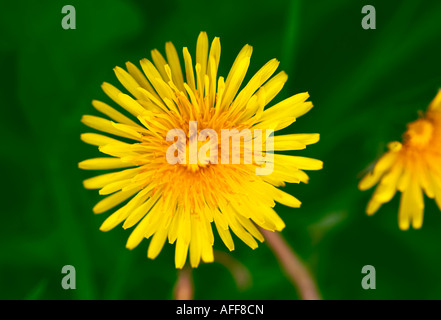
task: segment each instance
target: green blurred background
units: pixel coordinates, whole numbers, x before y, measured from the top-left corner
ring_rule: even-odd
[[[170,299],[177,275],[173,262],[174,246],[167,244],[154,262],[146,258],[147,239],[133,251],[126,250],[125,244],[130,231],[119,227],[105,234],[98,229],[108,214],[94,215],[91,208],[100,198],[96,191],[82,189],[82,180],[95,174],[77,168],[78,161],[100,155],[95,147],[81,143],[79,136],[88,129],[79,122],[82,114],[97,114],[91,105],[92,98],[110,102],[100,89],[102,81],[118,84],[111,68],[129,61],[136,63],[156,48],[164,52],[165,41],[173,41],[177,48],[188,46],[193,55],[199,31],[206,30],[210,39],[219,35],[222,45],[220,74],[226,76],[235,56],[246,42],[254,47],[249,76],[271,58],[281,59],[280,68],[288,73],[289,80],[277,100],[308,90],[315,107],[290,127],[289,132],[321,133],[321,142],[297,154],[322,159],[325,165],[322,171],[312,172],[309,185],[291,185],[284,188],[304,202],[299,210],[278,205],[276,209],[287,224],[282,234],[310,268],[325,299],[441,299],[441,215],[433,200],[427,199],[423,229],[404,232],[397,229],[398,195],[371,218],[363,212],[371,193],[356,190],[360,175],[385,149],[387,142],[400,139],[407,122],[417,119],[417,111],[425,109],[441,85],[441,3],[437,1],[279,1],[119,1],[24,1],[3,3],[0,12],[0,54],[2,73],[0,121],[2,184],[0,279],[0,299]],[[196,299],[297,299],[298,295],[267,246],[263,243],[254,252],[236,238],[236,249],[230,256],[249,270],[250,282],[238,286],[227,268],[220,263],[204,264],[193,272]],[[376,268],[378,289],[365,291],[361,288],[362,267],[369,264]],[[76,269],[77,290],[61,289],[61,267],[72,264]],[[363,30],[361,8],[366,4],[374,5],[377,13],[377,30]],[[62,7],[68,4],[76,6],[76,30],[61,29]],[[225,253],[226,249],[217,236],[214,248]]]

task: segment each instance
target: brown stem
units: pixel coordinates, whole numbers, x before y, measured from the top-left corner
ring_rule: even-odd
[[[242,290],[248,288],[251,284],[251,275],[249,271],[245,266],[235,259],[229,254],[224,252],[214,250],[214,260],[224,266],[230,272],[234,279],[238,288]]]
[[[260,229],[267,241],[268,245],[272,250],[279,261],[280,264],[293,284],[298,289],[301,299],[306,300],[321,300],[315,283],[308,269],[306,268],[297,255],[289,246],[279,233],[270,231],[260,228]]]
[[[187,266],[186,265],[183,269],[178,271],[178,277],[174,290],[174,299],[177,300],[192,300],[194,292],[192,274],[192,269]]]

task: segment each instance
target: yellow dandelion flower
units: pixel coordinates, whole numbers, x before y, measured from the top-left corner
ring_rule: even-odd
[[[123,109],[118,111],[104,102],[92,101],[93,106],[110,119],[85,114],[81,120],[87,126],[114,136],[113,138],[97,133],[83,133],[80,138],[86,143],[97,146],[102,153],[110,156],[86,160],[79,163],[81,169],[96,170],[119,169],[124,170],[103,174],[83,181],[86,189],[99,189],[100,195],[109,195],[92,208],[96,214],[121,206],[103,222],[100,230],[107,231],[123,222],[123,228],[130,228],[136,225],[127,242],[127,248],[133,249],[145,238],[151,238],[147,254],[153,260],[160,252],[167,239],[172,244],[176,242],[175,264],[178,269],[183,267],[189,253],[191,267],[197,267],[200,261],[213,262],[213,224],[228,249],[233,251],[234,245],[230,231],[253,249],[264,239],[257,226],[268,230],[279,231],[286,225],[273,209],[275,202],[292,207],[300,207],[300,200],[277,188],[289,183],[308,182],[308,177],[304,171],[322,169],[322,161],[296,156],[274,154],[274,151],[299,150],[319,140],[319,134],[290,134],[273,137],[270,131],[284,129],[312,108],[308,93],[297,94],[269,108],[265,108],[284,86],[287,76],[283,71],[272,77],[279,65],[276,59],[270,60],[240,89],[250,63],[252,47],[246,44],[236,58],[226,78],[217,75],[221,50],[219,38],[215,38],[209,47],[207,33],[201,32],[197,40],[195,61],[191,56],[187,48],[183,48],[184,74],[177,51],[172,43],[166,43],[164,56],[157,50],[151,51],[152,61],[143,58],[140,62],[141,69],[127,61],[126,70],[117,66],[114,70],[118,79],[131,95],[123,93],[109,83],[103,83],[102,90]]]
[[[437,205],[441,210],[441,89],[429,106],[427,112],[421,115],[419,119],[407,125],[407,130],[404,134],[402,143],[396,141],[388,144],[389,151],[384,154],[375,165],[372,171],[365,176],[359,183],[359,189],[366,190],[379,183],[375,190],[373,195],[367,206],[366,213],[371,216],[380,208],[382,204],[390,201],[398,190],[402,193],[401,197],[398,217],[400,230],[408,230],[411,224],[414,229],[421,228],[423,221],[424,206],[423,193],[436,201]]]

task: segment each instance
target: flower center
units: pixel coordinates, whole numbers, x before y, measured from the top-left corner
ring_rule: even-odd
[[[210,149],[206,150],[205,147],[201,152],[201,147],[206,143],[197,140],[197,137],[191,137],[187,140],[186,149],[186,163],[187,169],[193,172],[197,171],[201,168],[205,167],[209,165],[210,155]],[[192,143],[194,143],[194,148],[191,147]]]
[[[420,119],[409,124],[408,123],[408,128],[404,135],[406,143],[412,146],[417,147],[423,147],[427,146],[430,142],[432,138],[433,132],[434,131],[433,124],[429,121],[425,119]]]

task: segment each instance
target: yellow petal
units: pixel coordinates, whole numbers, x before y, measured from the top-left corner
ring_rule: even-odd
[[[376,212],[378,211],[382,204],[381,202],[376,201],[372,198],[368,203],[366,210],[367,215],[372,215]]]
[[[274,189],[277,190],[277,193],[274,199],[276,201],[287,206],[295,208],[299,208],[301,206],[301,202],[298,199],[291,195],[283,191],[276,188]]]
[[[115,123],[109,120],[102,118],[94,116],[88,115],[83,115],[81,122],[90,127],[97,130],[115,135],[126,138],[134,140],[140,140],[140,138],[139,134],[133,133],[135,134],[128,134],[127,132],[120,130],[114,125]]]
[[[115,74],[117,77],[119,81],[130,93],[138,99],[141,99],[142,97],[137,89],[140,85],[128,72],[120,67],[115,67],[114,70]]]
[[[155,195],[154,195],[146,201],[135,208],[134,209],[127,218],[123,225],[124,230],[133,226],[141,220],[155,205],[160,197],[160,193],[155,193]]]
[[[189,244],[190,243],[183,240],[185,239],[181,236],[177,238],[177,239],[175,251],[175,267],[178,269],[182,269],[185,263],[187,256]]]
[[[291,165],[299,169],[306,170],[319,170],[323,168],[323,162],[319,160],[305,157],[295,156],[284,155],[278,154],[274,154],[274,162],[275,164],[286,165],[290,166]]]
[[[120,143],[121,141],[105,136],[100,134],[92,133],[84,133],[80,135],[81,140],[86,143],[97,146],[101,146],[107,144],[112,144]]]
[[[250,234],[255,238],[262,242],[264,241],[264,238],[262,234],[250,220],[242,216],[238,215],[236,215],[236,217],[238,221],[246,230]]]
[[[189,87],[194,91],[196,87],[195,86],[194,72],[193,69],[192,59],[187,47],[185,47],[183,48],[183,52],[185,64],[186,81]]]
[[[167,237],[167,231],[168,231],[162,224],[158,229],[153,236],[149,245],[147,254],[148,258],[153,259],[155,259],[161,251],[164,245],[165,241]]]
[[[250,58],[251,57],[247,56],[237,63],[237,67],[234,69],[232,68],[228,76],[227,81],[225,84],[225,89],[224,94],[222,98],[223,102],[222,101],[223,106],[229,106],[233,100],[241,85],[247,72],[250,62]]]
[[[99,189],[103,187],[107,184],[111,183],[115,181],[122,180],[128,178],[133,178],[137,173],[143,169],[142,166],[134,168],[128,169],[118,172],[107,173],[102,175],[97,176],[84,180],[83,184],[86,189]]]
[[[234,243],[230,233],[227,226],[227,229],[224,229],[215,218],[215,225],[219,235],[222,240],[226,246],[230,251],[234,250]]]
[[[146,110],[145,108],[141,106],[138,102],[128,95],[122,93],[118,95],[118,98],[122,107],[123,107],[133,115],[136,117],[143,114]],[[139,92],[138,90],[135,91]]]
[[[227,206],[221,206],[221,210],[224,214],[227,219],[229,225],[231,229],[237,237],[238,237],[251,248],[254,249],[258,247],[257,243],[254,239],[242,226],[236,219],[236,215],[232,209]]]
[[[214,105],[214,103],[216,96],[216,90],[217,80],[216,82],[218,68],[220,59],[220,55],[221,51],[220,41],[218,37],[215,37],[211,45],[209,54],[208,59],[207,74],[209,81],[209,87],[210,85],[209,91],[210,95],[209,96],[209,101],[210,105]]]
[[[138,126],[140,125],[127,117],[108,105],[100,101],[94,100],[93,99],[92,104],[97,110],[106,115],[113,120],[120,123],[123,123],[134,126]]]
[[[134,64],[130,62],[126,62],[126,66],[128,71],[133,78],[142,88],[146,90],[154,96],[155,98],[160,99],[159,97],[145,76]]]
[[[112,208],[126,200],[132,196],[137,192],[141,189],[140,188],[136,188],[128,191],[120,191],[109,196],[100,201],[94,206],[93,211],[96,214],[102,213]]]
[[[149,195],[149,191],[146,189],[144,189],[139,192],[124,206],[119,209],[107,218],[100,227],[100,230],[105,232],[111,230],[127,218],[132,212],[133,208],[137,208],[142,202],[144,202]]]
[[[373,170],[364,176],[360,181],[358,187],[361,190],[366,190],[370,188],[376,184],[380,179],[383,175],[385,171],[389,170],[394,164],[396,164],[398,153],[394,152],[387,152],[379,159],[375,165]]]
[[[288,78],[287,74],[283,71],[282,71],[277,74],[277,75],[273,77],[262,87],[265,91],[265,105],[272,101],[275,96],[281,91]]]
[[[431,110],[436,111],[440,111],[441,109],[441,88],[437,93],[435,97],[431,102],[428,109]]]
[[[197,267],[199,264],[201,257],[202,250],[202,246],[201,242],[202,242],[200,231],[201,229],[200,220],[199,222],[200,217],[195,217],[195,214],[191,214],[191,239],[189,247],[190,255],[190,263],[193,268]]]
[[[251,79],[248,83],[241,91],[238,95],[233,104],[239,107],[244,106],[251,97],[256,91],[258,89],[271,77],[279,65],[279,61],[276,59],[272,59],[263,66]]]
[[[151,223],[158,221],[158,216],[162,212],[160,203],[151,208],[150,212],[143,218],[130,235],[126,244],[126,247],[131,250],[132,249],[139,245],[139,244],[143,239],[148,231],[149,228],[151,228]],[[132,213],[132,215],[140,213],[141,216],[147,214],[146,209],[148,201],[142,205],[135,210],[136,212]]]
[[[183,82],[184,84],[182,71],[178,55],[176,49],[172,43],[167,41],[166,46],[166,54],[168,62],[169,65],[172,72],[172,76],[174,84],[183,92],[185,92],[185,90],[183,84]]]
[[[167,74],[165,70],[165,65],[167,65],[167,62],[161,54],[157,49],[155,49],[151,51],[151,54],[153,62],[163,81],[167,82],[171,80],[170,79]],[[147,73],[145,74],[148,76],[149,76]]]
[[[79,168],[87,170],[103,170],[121,168],[131,167],[135,165],[134,164],[121,161],[121,159],[119,158],[104,157],[102,158],[94,158],[86,160],[83,161],[78,164]]]
[[[164,80],[163,77],[152,63],[147,59],[142,59],[140,63],[143,71],[154,88],[163,101],[167,98],[172,101],[174,94],[172,90],[167,84]],[[165,67],[164,70],[164,77],[168,78],[165,72]],[[166,80],[169,81],[169,79]]]
[[[204,91],[204,81],[201,79],[204,79],[206,74],[208,59],[208,37],[206,32],[201,32],[198,37],[197,41],[196,52],[196,64],[200,66],[200,76],[197,80],[197,89],[201,97]]]

